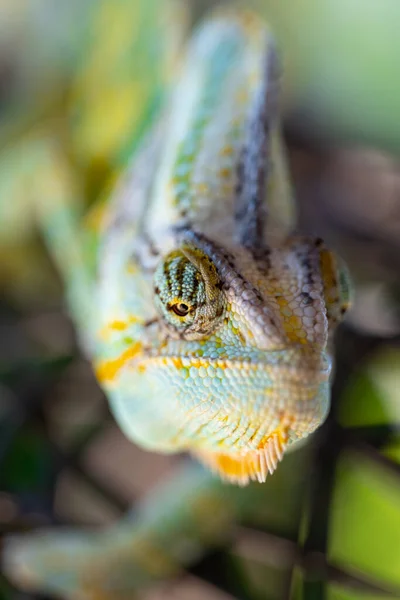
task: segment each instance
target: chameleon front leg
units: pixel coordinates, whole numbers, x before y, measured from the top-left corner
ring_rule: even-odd
[[[217,546],[232,538],[235,523],[242,521],[255,523],[261,514],[267,522],[282,523],[283,514],[288,528],[297,528],[298,509],[304,483],[304,462],[307,458],[309,450],[305,448],[288,456],[284,464],[270,480],[268,486],[251,485],[245,488],[228,486],[197,465],[185,464],[175,476],[158,486],[139,506],[116,525],[102,532],[84,532],[80,530],[50,531],[12,537],[5,540],[4,559],[5,571],[13,582],[27,590],[38,590],[71,598],[89,599],[96,598],[112,599],[131,598],[133,593],[153,583],[175,576],[201,558],[207,547]]]
[[[80,224],[84,203],[81,182],[77,172],[70,163],[64,151],[60,140],[52,130],[43,128],[34,132],[28,137],[15,142],[13,146],[4,148],[0,157],[0,234],[2,245],[6,245],[8,240],[18,236],[18,231],[29,226],[29,221],[34,220],[41,231],[62,275],[65,285],[68,304],[73,317],[77,324],[83,343],[87,346],[92,336],[91,326],[93,313],[93,286],[92,275],[86,259],[83,235]],[[30,269],[28,260],[25,268]]]

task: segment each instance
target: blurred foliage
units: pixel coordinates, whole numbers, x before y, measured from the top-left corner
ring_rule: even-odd
[[[380,462],[364,455],[345,452],[341,457],[337,469],[337,482],[333,498],[330,528],[329,559],[336,564],[368,574],[377,580],[389,582],[394,588],[400,589],[400,554],[399,547],[400,525],[400,480],[398,472],[391,472]]]
[[[397,156],[400,150],[400,36],[400,2],[396,0],[253,0],[269,19],[284,54],[284,106],[295,181],[301,209],[318,231],[325,226],[333,244],[346,249],[346,257],[365,282],[383,285],[391,302],[370,304],[339,339],[333,413],[308,453],[288,459],[288,471],[303,476],[298,479],[278,474],[268,484],[268,502],[249,514],[245,526],[229,547],[208,555],[193,568],[192,575],[207,580],[235,597],[254,599],[276,598],[346,600],[372,600],[400,596],[400,353],[396,318],[384,319],[390,303],[398,315],[399,297],[392,293],[394,280],[399,289],[398,261],[400,189]],[[57,487],[66,466],[82,479],[94,495],[83,500],[82,513],[107,514],[101,499],[118,513],[127,507],[127,500],[104,469],[110,446],[98,444],[97,472],[82,459],[109,426],[108,416],[98,408],[85,419],[79,411],[70,421],[78,429],[71,445],[62,446],[62,435],[48,411],[64,405],[55,383],[65,376],[62,385],[73,388],[65,404],[73,412],[72,396],[78,396],[80,408],[97,389],[89,376],[74,386],[66,367],[77,353],[73,340],[64,338],[62,325],[44,325],[29,330],[26,319],[53,306],[59,311],[59,290],[54,270],[21,205],[0,203],[0,280],[23,309],[15,314],[9,312],[10,294],[4,304],[0,360],[0,456],[1,464],[0,525],[8,532],[52,521],[77,522],[65,512],[54,510]],[[88,118],[83,122],[76,111],[68,113],[66,153],[71,155],[71,143],[84,150],[76,155],[77,170],[84,175],[87,199],[92,200],[113,170],[98,150],[105,147],[104,155],[113,154],[112,166],[125,160],[131,149],[129,142],[121,143],[118,133],[126,127],[126,109],[138,97],[138,87],[106,89],[119,38],[124,35],[135,43],[131,22],[117,11],[98,17],[102,29],[103,51],[90,77],[87,26],[96,0],[38,0],[34,2],[9,0],[0,3],[0,142],[4,154],[35,123],[61,117],[70,105],[72,77],[76,76],[86,103],[79,106]],[[152,456],[147,469],[154,479],[170,467]],[[0,578],[0,597],[21,598]],[[373,161],[353,148],[386,150]],[[101,117],[121,102],[117,124]],[[159,90],[150,89],[154,99],[145,105],[149,113],[157,107]],[[144,456],[126,454],[139,473]],[[198,17],[208,2],[190,2]],[[199,598],[218,598],[218,592],[209,587]],[[356,311],[364,296],[357,279]],[[64,509],[76,496],[66,487]],[[141,130],[147,120],[144,115],[131,125]],[[391,208],[384,213],[386,192],[392,196]],[[131,473],[121,473],[129,490]],[[52,335],[64,341],[57,348]],[[139,34],[146,39],[145,28]]]
[[[348,141],[381,147],[400,153],[400,126],[398,116],[398,108],[400,104],[400,84],[398,76],[398,67],[400,60],[400,43],[398,35],[398,24],[400,20],[400,3],[395,0],[298,0],[258,0],[257,5],[270,21],[283,50],[285,69],[285,85],[288,109],[297,113],[301,111],[306,117],[306,135],[322,135]]]

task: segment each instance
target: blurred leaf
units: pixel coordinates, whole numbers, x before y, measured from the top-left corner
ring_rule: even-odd
[[[247,560],[242,558],[240,562],[241,568],[245,570],[249,587],[252,591],[252,597],[255,600],[281,600],[288,584],[288,569],[283,566],[280,569],[278,565],[273,566],[262,562],[257,562],[253,560]]]
[[[380,465],[361,455],[349,453],[345,453],[340,460],[337,471],[337,481],[332,503],[330,529],[329,560],[345,569],[351,568],[367,574],[379,581],[400,587],[400,480],[387,471]]]
[[[346,589],[336,584],[331,583],[327,587],[327,593],[326,600],[388,600],[388,595],[379,595],[363,592],[357,591],[350,589]]]
[[[369,376],[364,372],[353,377],[342,396],[340,406],[338,413],[338,420],[343,426],[352,427],[369,425],[386,424],[390,421],[390,417],[385,409],[384,398],[380,395],[378,390]]]
[[[387,348],[376,353],[360,373],[354,375],[342,396],[338,414],[339,422],[345,426],[356,426],[377,425],[400,422],[400,351],[395,348]]]
[[[382,452],[386,457],[395,462],[400,464],[400,439],[399,439],[392,442],[385,447],[382,451]]]
[[[340,135],[348,139],[368,142],[400,152],[400,122],[398,115],[400,100],[400,80],[398,76],[400,56],[400,39],[398,33],[398,25],[400,21],[400,3],[395,0],[281,0],[254,0],[271,24],[283,50],[286,73],[285,86],[287,99],[292,109],[304,108],[309,118],[308,127],[317,128],[327,134]]]
[[[26,428],[18,432],[14,438],[9,448],[5,459],[2,465],[1,482],[2,488],[14,493],[27,492],[34,492],[43,489],[46,485],[52,468],[51,453],[48,443],[40,431],[36,431],[32,428]]]
[[[292,575],[290,593],[290,600],[302,600],[302,595],[303,575],[302,571],[299,567],[295,566],[293,570]]]

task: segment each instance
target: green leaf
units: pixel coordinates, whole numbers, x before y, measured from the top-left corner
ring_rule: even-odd
[[[367,574],[378,582],[388,583],[400,589],[400,479],[377,463],[366,457],[355,453],[345,453],[340,461],[337,472],[337,482],[333,497],[330,527],[329,560],[345,569],[349,568]]]
[[[396,348],[388,348],[384,350],[380,349],[365,366],[362,372],[354,376],[351,380],[342,396],[338,416],[339,422],[345,426],[359,426],[388,424],[400,422],[400,404],[399,400],[400,378],[400,351]]]

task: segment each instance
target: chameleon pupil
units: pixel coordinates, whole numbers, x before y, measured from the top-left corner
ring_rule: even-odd
[[[183,317],[187,315],[189,311],[189,307],[187,304],[183,303],[179,303],[172,306],[171,309],[177,316]]]

